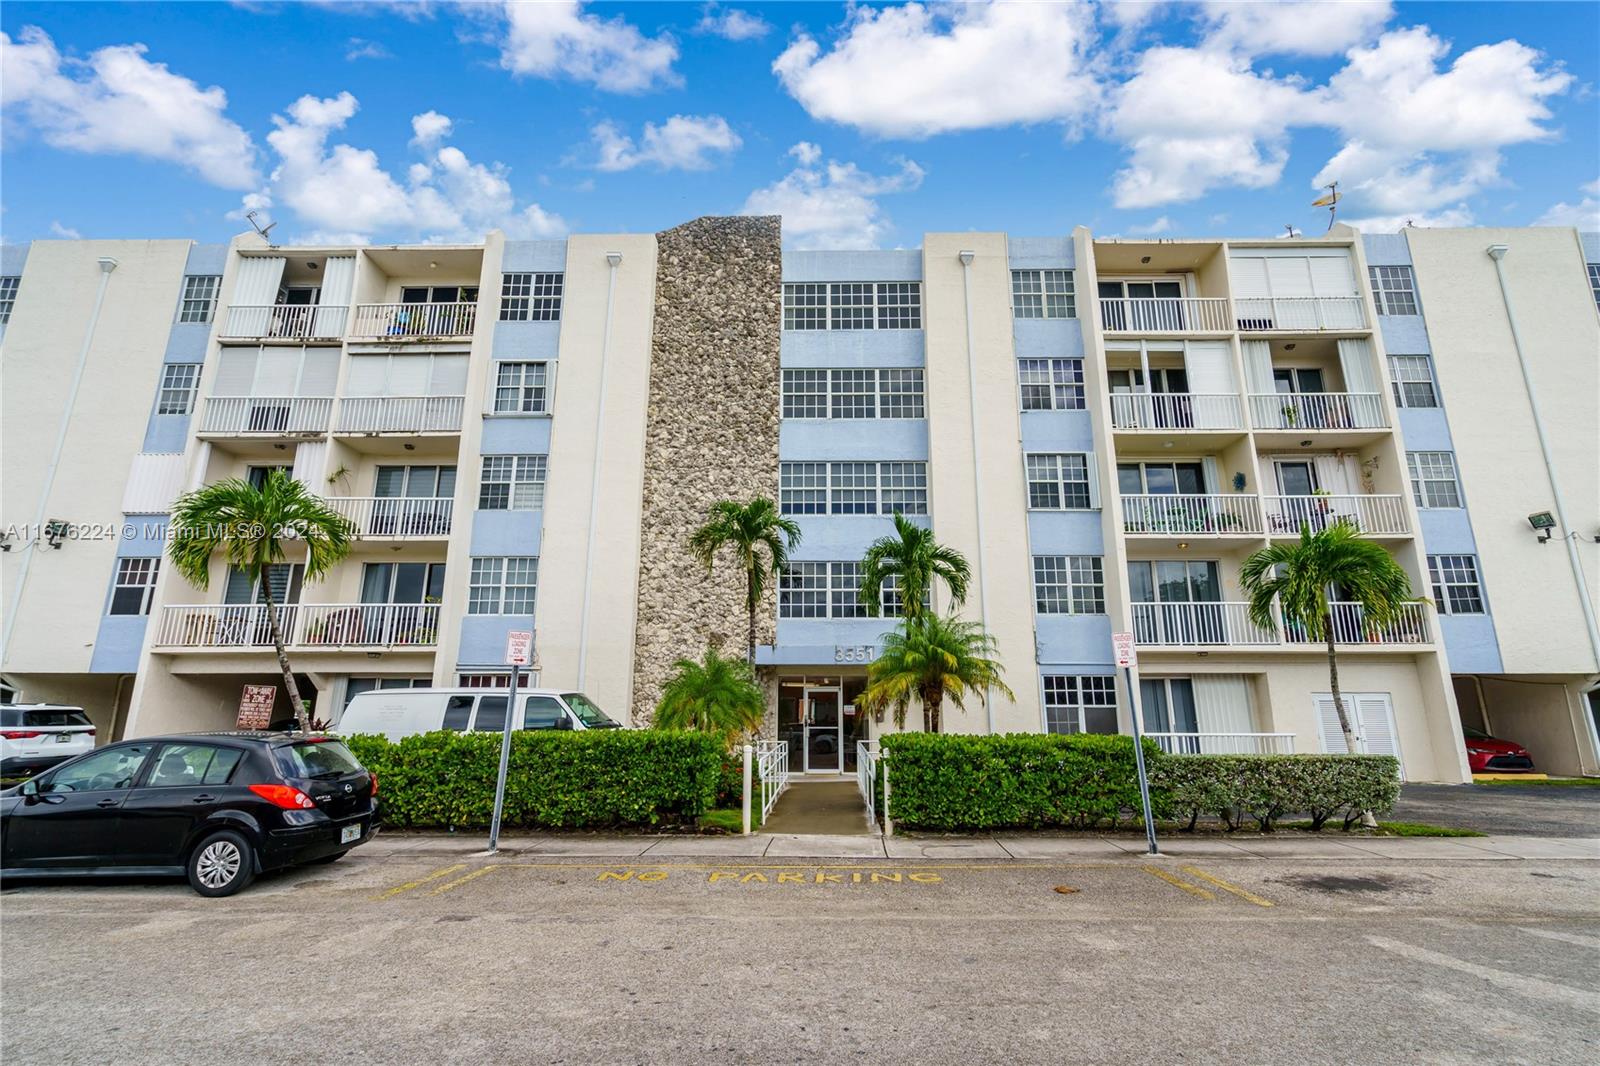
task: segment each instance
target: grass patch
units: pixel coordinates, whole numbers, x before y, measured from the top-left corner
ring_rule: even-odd
[[[1379,821],[1376,831],[1365,831],[1366,835],[1375,835],[1401,837],[1484,837],[1485,833],[1473,829],[1437,826],[1422,823]],[[1282,823],[1282,828],[1309,831],[1312,825],[1309,820]],[[1342,832],[1341,823],[1330,819],[1321,832],[1325,835],[1336,835]],[[1359,826],[1354,826],[1352,833],[1363,832]]]
[[[1506,779],[1484,780],[1475,781],[1474,784],[1483,787],[1510,787],[1533,788],[1547,787],[1556,788],[1600,788],[1600,778],[1552,778],[1546,779],[1510,780]]]
[[[698,819],[698,826],[702,829],[718,830],[732,834],[741,834],[743,829],[743,813],[741,808],[719,808],[706,811]],[[751,813],[752,823],[752,831],[759,829],[762,823],[761,812],[758,806],[753,805]]]

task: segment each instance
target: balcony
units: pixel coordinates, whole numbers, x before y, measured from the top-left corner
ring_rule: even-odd
[[[415,396],[347,397],[341,400],[336,429],[338,433],[371,435],[386,434],[460,433],[466,397],[459,395]]]
[[[302,650],[372,649],[376,648],[430,650],[438,643],[439,604],[300,604],[279,606],[278,612],[286,647]],[[203,604],[164,606],[153,646],[162,649],[218,649],[242,651],[271,651],[273,644],[265,604],[232,605]]]
[[[1422,645],[1430,643],[1426,613],[1423,603],[1404,604],[1397,618],[1388,625],[1376,626],[1369,622],[1361,605],[1357,603],[1337,602],[1330,604],[1333,635],[1336,645]],[[1324,646],[1325,640],[1311,638],[1301,626],[1291,624],[1284,627],[1286,644]]]
[[[1112,297],[1099,299],[1103,331],[1121,333],[1173,333],[1228,332],[1232,329],[1227,300],[1223,298],[1158,297],[1153,298]]]
[[[1260,536],[1263,530],[1259,498],[1251,493],[1217,495],[1173,494],[1125,494],[1120,497],[1123,528],[1125,534],[1189,537],[1193,536],[1245,534]]]
[[[1258,627],[1249,619],[1248,604],[1243,602],[1186,602],[1182,603],[1132,603],[1133,627],[1137,645],[1160,647],[1200,647],[1224,645],[1259,646],[1279,644],[1279,638],[1275,630]]]
[[[1294,734],[1281,732],[1273,733],[1165,733],[1145,733],[1144,736],[1156,742],[1164,753],[1175,755],[1252,754],[1294,754]]]
[[[1365,330],[1367,326],[1362,299],[1357,296],[1340,297],[1307,297],[1239,298],[1234,301],[1238,329],[1242,332],[1287,331],[1344,331]]]
[[[1306,525],[1315,533],[1341,520],[1351,524],[1363,534],[1381,536],[1404,536],[1410,533],[1403,497],[1397,494],[1376,495],[1372,494],[1338,495],[1329,494],[1305,496],[1268,495],[1264,499],[1267,527],[1270,534],[1297,536]]]
[[[437,539],[448,537],[451,531],[453,502],[452,498],[389,497],[329,497],[326,501],[332,509],[350,521],[355,529],[355,536],[364,539]]]
[[[1118,431],[1147,431],[1166,432],[1186,430],[1243,430],[1245,425],[1240,397],[1236,394],[1166,393],[1133,392],[1111,394],[1113,428]]]
[[[1273,393],[1252,393],[1249,397],[1251,424],[1257,431],[1330,432],[1387,428],[1388,424],[1380,393],[1277,392]]]
[[[306,340],[337,339],[343,337],[349,309],[347,305],[278,304],[274,305],[236,305],[230,307],[220,337],[237,339],[295,339]]]
[[[333,402],[330,397],[213,396],[207,399],[198,432],[202,435],[276,437],[319,435],[327,432],[330,424]]]
[[[441,303],[357,304],[351,335],[355,337],[394,340],[412,339],[419,340],[446,338],[470,337],[475,331],[477,306],[475,302]]]

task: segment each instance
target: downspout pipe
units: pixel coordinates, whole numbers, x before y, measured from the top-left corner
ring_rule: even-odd
[[[609,271],[604,330],[601,351],[595,430],[595,448],[592,466],[583,591],[581,610],[576,686],[580,691],[585,688],[589,626],[591,606],[599,488],[601,477],[601,460],[606,430],[605,416],[607,388],[607,370],[611,340],[617,270],[624,256],[619,252],[607,252],[606,256]]]
[[[88,324],[84,334],[68,395],[64,406],[50,459],[45,471],[36,511],[30,531],[31,535],[24,546],[9,608],[4,619],[4,634],[0,641],[0,664],[8,653],[25,586],[46,518],[53,486],[66,441],[111,274],[119,264],[115,258],[105,256],[99,258],[100,279]]]
[[[1493,244],[1485,250],[1494,262],[1506,315],[1526,392],[1553,499],[1555,513],[1562,530],[1571,569],[1577,586],[1578,596],[1597,670],[1600,670],[1600,628],[1589,594],[1580,556],[1575,541],[1573,528],[1568,521],[1564,497],[1557,476],[1549,441],[1518,326],[1503,264],[1504,258],[1510,250],[1507,244]]]
[[[975,258],[975,251],[963,250],[957,254],[963,268],[963,284],[965,315],[966,351],[969,375],[969,415],[972,437],[972,444],[977,550],[975,575],[978,584],[980,623],[988,634],[987,588],[983,565],[985,540],[984,529],[984,510],[981,497],[982,469],[982,453],[978,419],[977,382],[973,321],[973,311],[970,268]],[[992,686],[987,686],[985,694],[988,733],[995,733],[995,712]]]

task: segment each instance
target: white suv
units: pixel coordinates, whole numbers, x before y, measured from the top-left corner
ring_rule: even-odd
[[[0,776],[8,777],[41,770],[92,750],[95,744],[95,728],[81,707],[45,704],[20,705],[0,704]]]

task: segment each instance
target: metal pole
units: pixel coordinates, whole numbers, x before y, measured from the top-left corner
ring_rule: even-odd
[[[504,723],[488,849],[490,853],[497,852],[507,779],[514,710],[519,681],[519,664],[511,665],[510,686]]]
[[[888,752],[882,752],[880,747],[880,764],[883,769],[883,793],[884,801],[883,824],[883,836],[888,837],[893,836],[893,823],[890,814],[890,804],[889,761]]]
[[[1148,846],[1148,853],[1152,855],[1159,854],[1149,792],[1149,787],[1142,745],[1141,712],[1137,692],[1133,683],[1131,666],[1124,667],[1125,682],[1129,691],[1135,747],[1137,773]]]
[[[742,834],[747,835],[751,834],[752,812],[752,746],[746,743],[743,747],[743,792],[742,815]]]

